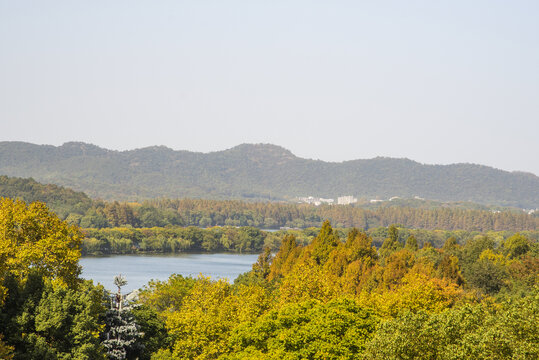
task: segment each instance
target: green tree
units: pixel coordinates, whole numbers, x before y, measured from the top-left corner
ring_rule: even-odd
[[[102,335],[102,341],[101,343],[106,350],[108,358],[114,360],[137,359],[142,351],[142,345],[140,340],[143,336],[135,319],[131,305],[127,303],[124,297],[121,293],[121,287],[127,285],[127,280],[122,275],[114,276],[114,283],[118,288],[118,292],[110,297],[110,308],[107,310],[105,323],[106,327]]]
[[[185,277],[178,274],[172,274],[167,281],[152,280],[144,287],[139,295],[141,303],[147,306],[158,313],[161,313],[167,311],[176,311],[180,309],[186,296],[190,293],[197,280],[190,277]]]
[[[313,241],[311,245],[311,257],[315,260],[317,264],[323,265],[328,259],[331,252],[339,243],[339,238],[334,232],[328,219],[323,224],[317,237]]]
[[[139,356],[141,360],[150,360],[152,354],[163,348],[169,348],[171,340],[167,331],[163,317],[159,312],[144,304],[140,304],[132,308],[132,313],[135,317],[135,321],[139,328],[142,335],[141,341],[144,346]]]
[[[388,237],[384,241],[380,250],[380,256],[384,259],[386,258],[396,251],[400,250],[402,248],[402,244],[399,241],[399,236],[397,227],[395,225],[391,225],[388,229]]]
[[[381,323],[372,340],[368,344],[365,358],[390,360],[413,359],[440,360],[475,359],[481,360],[496,359],[537,359],[539,355],[539,298],[536,291],[524,298],[502,304],[493,308],[485,305],[469,305],[448,309],[440,313],[429,314],[425,312],[407,312],[396,318]]]
[[[510,258],[517,258],[527,253],[530,249],[530,243],[528,239],[524,236],[518,233],[505,240],[503,244],[503,250],[504,254]]]
[[[410,251],[417,251],[418,249],[418,245],[417,240],[414,235],[410,235],[407,240],[405,246],[405,248],[409,250]]]
[[[45,278],[37,272],[30,272],[25,282],[21,283],[14,278],[9,279],[8,284],[9,291],[4,305],[0,310],[0,331],[6,335],[6,342],[15,347],[14,358],[22,360],[45,359],[75,359],[79,360],[104,359],[105,355],[99,341],[99,333],[103,326],[101,317],[104,312],[104,308],[102,304],[103,288],[93,286],[90,281],[81,283],[75,288],[69,288],[64,284]]]
[[[369,311],[362,308],[353,301],[341,299],[322,304],[316,301],[309,301],[297,304],[289,304],[278,310],[274,310],[263,316],[255,323],[246,323],[237,327],[230,336],[228,354],[222,356],[221,359],[243,359],[247,358],[270,359],[358,359],[365,348],[365,344],[375,331],[377,320]]]
[[[487,294],[494,294],[500,291],[505,284],[505,280],[507,279],[507,270],[503,265],[495,262],[487,258],[482,258],[469,266],[466,278],[468,284],[481,290]]]

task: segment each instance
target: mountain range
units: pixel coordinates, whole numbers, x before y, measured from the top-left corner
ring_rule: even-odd
[[[83,191],[92,197],[113,200],[129,200],[164,197],[171,198],[195,197],[200,198],[269,200],[292,200],[299,196],[313,196],[331,198],[346,195],[369,199],[385,199],[396,196],[407,198],[418,196],[427,199],[445,201],[471,201],[483,204],[532,208],[539,208],[539,177],[530,173],[505,171],[481,165],[472,164],[428,165],[405,159],[381,157],[340,162],[329,162],[300,158],[280,146],[268,144],[243,144],[227,150],[208,153],[178,151],[162,146],[155,146],[126,151],[116,151],[81,142],[69,142],[60,146],[40,145],[22,142],[0,142],[0,175],[31,177],[41,182],[52,183]]]

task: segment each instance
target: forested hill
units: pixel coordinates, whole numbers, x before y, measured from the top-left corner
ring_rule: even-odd
[[[486,204],[532,208],[539,208],[539,177],[530,173],[504,171],[485,166],[469,164],[439,165],[425,165],[407,159],[379,158],[334,163],[300,158],[283,148],[273,145],[260,144],[256,145],[243,144],[224,151],[205,153],[178,151],[159,146],[127,151],[112,151],[89,144],[70,142],[58,147],[18,142],[0,142],[0,175],[31,177],[39,181],[67,186],[99,198],[121,200],[163,197],[174,198],[188,197],[280,200],[309,195],[330,198],[342,195],[353,195],[360,198],[419,197],[444,201],[470,201]]]
[[[70,189],[52,184],[42,184],[37,182],[33,179],[14,178],[0,175],[0,197],[20,199],[28,203],[38,201],[46,203],[53,211],[64,219],[69,213],[76,212],[84,213],[93,205],[93,201],[87,195],[82,192],[76,192]]]

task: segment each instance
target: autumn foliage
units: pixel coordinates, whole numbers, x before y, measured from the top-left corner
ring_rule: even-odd
[[[503,355],[500,359],[520,358],[525,359],[539,355],[539,350],[535,344],[538,317],[537,310],[537,245],[518,233],[497,245],[480,235],[462,247],[451,237],[441,249],[427,244],[420,248],[413,237],[401,243],[398,226],[390,227],[384,245],[379,249],[373,246],[372,239],[365,233],[352,228],[342,240],[327,220],[312,242],[302,247],[290,233],[283,237],[279,251],[273,255],[267,249],[261,254],[252,271],[239,277],[234,285],[205,278],[193,279],[173,278],[167,283],[154,283],[143,292],[142,302],[155,309],[171,337],[169,345],[154,354],[153,359],[349,359],[460,358],[450,352],[455,348],[465,359],[486,347],[491,355],[499,350]],[[154,306],[156,297],[166,293],[184,294],[165,309]],[[521,307],[530,317],[516,322],[510,318]],[[503,344],[496,344],[494,338],[512,336]],[[483,271],[476,275],[477,266]]]
[[[536,359],[539,355],[539,270],[538,244],[523,233],[503,234],[494,233],[470,234],[466,242],[459,243],[458,232],[436,232],[435,248],[421,233],[393,225],[370,233],[354,229],[334,229],[326,219],[319,230],[305,229],[313,237],[299,238],[292,232],[283,233],[278,252],[261,230],[250,228],[212,230],[221,244],[242,249],[263,248],[251,271],[239,276],[234,283],[202,277],[192,278],[174,274],[166,281],[151,281],[141,292],[137,303],[132,304],[129,316],[137,330],[136,351],[126,352],[126,358],[143,360],[180,359],[427,359]],[[43,204],[2,199],[0,206],[0,357],[7,359],[105,359],[107,354],[101,341],[106,330],[103,288],[82,280],[78,263],[83,232],[54,216]],[[208,230],[188,228],[181,230],[183,242],[196,240],[210,251],[213,247]],[[154,234],[152,229],[110,229],[110,233]],[[167,235],[180,230],[168,228],[157,232],[156,241]],[[384,238],[375,246],[373,235]]]

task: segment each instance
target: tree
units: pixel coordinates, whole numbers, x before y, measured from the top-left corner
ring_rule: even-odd
[[[242,274],[235,279],[234,283],[247,285],[252,284],[257,284],[263,286],[268,284],[267,280],[270,273],[270,266],[272,259],[271,251],[269,247],[265,247],[263,251],[259,256],[256,262],[252,266],[252,270],[246,273]]]
[[[351,300],[339,299],[324,304],[312,300],[296,304],[289,304],[278,310],[273,310],[260,318],[256,323],[246,323],[239,326],[232,332],[228,344],[229,349],[228,354],[222,356],[221,359],[243,359],[247,358],[258,359],[355,359],[359,358],[376,327],[377,319],[372,313]]]
[[[167,281],[152,280],[144,287],[139,295],[140,302],[159,313],[166,311],[177,311],[182,307],[184,299],[190,292],[196,282],[196,279],[189,277],[185,277],[178,274],[172,274]]]
[[[510,258],[517,258],[527,253],[530,249],[530,245],[528,239],[524,236],[517,233],[505,240],[503,244],[503,252]]]
[[[380,256],[384,259],[386,258],[394,252],[402,248],[402,244],[397,240],[399,239],[398,230],[395,225],[391,225],[388,229],[388,237],[384,241],[380,250]]]
[[[388,238],[393,242],[398,242],[399,238],[398,230],[396,226],[395,225],[391,225],[388,229]]]
[[[399,282],[412,267],[416,261],[415,254],[405,249],[403,249],[392,253],[387,257],[385,261],[385,265],[383,275],[383,282],[386,286],[390,287],[395,284],[399,283]]]
[[[384,316],[396,316],[401,313],[408,311],[417,312],[421,311],[438,312],[455,304],[462,296],[462,290],[457,287],[457,285],[437,278],[430,278],[422,273],[408,272],[401,281],[395,288],[374,292],[370,294],[362,294],[361,303],[372,306],[378,313]]]
[[[323,224],[318,235],[311,244],[311,255],[318,265],[319,264],[323,265],[328,259],[331,252],[339,243],[338,236],[334,233],[329,220],[325,220]]]
[[[260,254],[255,264],[253,264],[253,271],[258,278],[263,279],[267,279],[270,272],[270,267],[272,259],[271,251],[269,247],[265,247],[262,254]]]
[[[299,254],[299,251],[296,239],[294,235],[287,234],[283,237],[280,248],[278,252],[275,256],[270,266],[270,273],[267,280],[275,280],[279,279],[290,271],[293,265]]]
[[[118,290],[117,297],[117,302],[121,309],[121,287],[126,286],[128,282],[127,281],[124,276],[123,277],[120,273],[119,275],[116,275],[113,280],[114,285],[117,286]]]
[[[27,206],[23,201],[7,199],[0,199],[0,306],[5,293],[3,282],[7,274],[15,276],[20,282],[26,279],[30,271],[36,271],[46,277],[72,285],[79,281],[80,267],[78,263],[80,256],[80,246],[83,235],[78,228],[69,225],[50,212],[44,204],[36,202]]]
[[[372,244],[372,239],[362,232],[356,231],[351,231],[347,238],[344,248],[347,253],[348,262],[352,262],[356,260],[363,259],[369,259],[374,262],[378,259],[378,255],[376,249]]]
[[[8,343],[14,344],[20,342],[22,332],[29,334],[26,340],[36,339],[35,334],[36,329],[30,325],[23,331],[14,323],[13,316],[21,313],[20,302],[26,304],[28,313],[34,314],[43,294],[43,286],[36,287],[32,293],[27,286],[29,299],[18,298],[18,291],[28,283],[28,279],[31,275],[47,282],[54,282],[58,288],[69,286],[71,290],[79,286],[80,281],[78,277],[80,270],[78,263],[82,233],[76,228],[62,221],[54,214],[50,212],[44,204],[36,202],[28,205],[21,201],[1,198],[0,203],[0,314],[3,319],[0,323],[4,323],[4,327],[0,327],[0,334],[9,335]],[[4,356],[8,357],[10,347],[0,342]],[[41,344],[47,344],[48,339],[39,337]],[[9,306],[3,303],[8,300]],[[20,354],[18,349],[14,355]],[[15,292],[10,295],[9,291]]]
[[[232,329],[240,323],[246,321],[252,321],[261,315],[269,306],[267,290],[259,286],[247,286],[241,285],[233,287],[224,280],[212,281],[208,278],[199,277],[188,295],[184,298],[182,307],[176,311],[167,311],[162,314],[166,319],[166,325],[173,342],[169,348],[161,350],[154,356],[158,359],[215,359],[226,351],[226,342]]]
[[[125,300],[121,293],[121,287],[127,285],[127,280],[121,274],[114,277],[114,283],[118,288],[118,292],[110,297],[110,307],[106,313],[106,327],[102,337],[102,346],[106,349],[108,358],[115,360],[134,359],[139,357],[142,347],[140,340],[143,335],[140,331],[139,327],[131,310],[131,306],[125,303]]]
[[[500,291],[505,284],[505,280],[507,277],[507,270],[502,264],[495,262],[486,257],[482,257],[477,261],[470,265],[466,278],[468,284],[481,290],[485,293],[491,295]]]
[[[6,343],[14,347],[14,358],[22,360],[45,359],[75,359],[79,360],[104,359],[105,355],[99,341],[99,333],[103,327],[102,316],[104,309],[102,301],[104,289],[100,286],[93,286],[91,282],[87,281],[81,283],[75,288],[71,288],[57,281],[45,278],[41,274],[31,271],[24,283],[18,282],[16,278],[10,277],[6,282],[9,291],[3,307],[0,308],[0,332],[4,332]]]
[[[458,257],[450,255],[445,255],[440,263],[439,267],[440,277],[448,279],[459,285],[463,285],[465,282],[460,270]]]
[[[307,258],[298,260],[288,275],[284,277],[279,289],[279,300],[281,304],[302,302],[310,299],[314,299],[326,302],[342,294],[339,281],[335,276],[331,276],[324,268],[320,266],[311,258]]]
[[[452,252],[458,245],[458,243],[455,237],[451,236],[445,242],[443,248],[444,252]]]
[[[381,323],[375,335],[368,345],[365,358],[390,360],[413,359],[440,360],[473,359],[481,360],[496,359],[537,359],[539,355],[539,303],[536,290],[524,298],[490,307],[484,304],[468,305],[447,309],[441,313],[413,312],[405,312],[398,317]]]
[[[410,251],[417,251],[418,249],[418,244],[416,239],[414,235],[410,235],[407,240],[405,246],[405,248],[409,250]]]
[[[131,309],[135,319],[135,321],[139,327],[140,331],[143,335],[141,340],[144,346],[141,353],[139,354],[140,360],[150,360],[152,353],[156,352],[160,349],[169,347],[171,339],[168,334],[163,317],[160,313],[144,304],[139,304]]]

